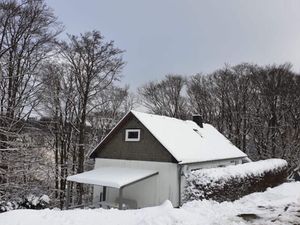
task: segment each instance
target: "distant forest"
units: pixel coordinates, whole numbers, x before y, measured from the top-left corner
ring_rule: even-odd
[[[68,40],[60,40],[59,35],[63,30],[63,26],[43,0],[5,0],[0,2],[0,201],[16,199],[28,194],[46,194],[50,196],[53,206],[62,207],[65,199],[66,177],[93,167],[93,161],[88,158],[88,154],[92,149],[131,108],[142,108],[149,112],[189,120],[193,114],[202,114],[205,123],[211,123],[222,133],[253,160],[272,158],[282,158],[288,160],[290,171],[300,165],[300,75],[292,71],[292,65],[288,64],[262,66],[245,63],[233,66],[227,65],[209,74],[200,73],[195,75],[185,76],[178,74],[168,74],[162,80],[149,82],[140,87],[135,93],[126,85],[122,85],[121,74],[125,64],[123,59],[124,51],[115,46],[114,41],[107,41],[99,31],[92,31],[77,35],[68,35]],[[78,204],[92,196],[86,195],[88,188],[80,185],[72,187],[72,194],[76,193]]]

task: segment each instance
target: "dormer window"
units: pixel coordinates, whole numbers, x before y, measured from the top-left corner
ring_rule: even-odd
[[[140,129],[126,129],[125,137],[125,141],[130,141],[135,142],[140,141]]]

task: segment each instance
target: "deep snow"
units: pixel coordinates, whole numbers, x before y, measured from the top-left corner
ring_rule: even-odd
[[[157,207],[153,207],[136,210],[129,210],[121,211],[114,209],[109,210],[99,209],[80,209],[64,211],[56,210],[16,210],[0,214],[0,225],[97,225],[114,225],[118,224],[127,225],[166,225],[181,224],[192,225],[197,224],[202,225],[229,225],[256,224],[266,225],[270,224],[274,225],[285,224],[300,224],[300,182],[285,183],[275,188],[270,188],[265,192],[252,194],[244,197],[234,202],[227,202],[219,203],[211,201],[196,201],[190,202],[184,205],[179,209],[174,209],[168,200],[162,205]]]

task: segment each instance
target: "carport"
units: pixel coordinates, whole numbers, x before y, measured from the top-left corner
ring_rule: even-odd
[[[118,207],[119,209],[123,209],[123,189],[128,186],[149,178],[158,174],[158,172],[153,170],[149,170],[133,168],[117,167],[102,167],[96,169],[67,177],[68,184],[67,187],[66,210],[69,208],[70,200],[70,182],[83,183],[83,184],[98,185],[103,187],[103,194],[101,200],[99,204],[102,208],[103,206]],[[119,190],[119,193],[117,205],[111,202],[106,202],[106,193],[107,187],[115,188]]]

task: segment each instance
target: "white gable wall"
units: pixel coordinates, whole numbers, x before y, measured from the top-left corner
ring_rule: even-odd
[[[138,208],[153,206],[161,204],[166,200],[170,200],[175,207],[179,206],[179,176],[178,178],[179,165],[175,163],[170,163],[147,161],[123,160],[114,159],[110,159],[96,158],[95,163],[95,169],[97,168],[110,166],[117,167],[125,167],[132,168],[149,169],[154,170],[159,172],[159,174],[150,178],[134,184],[128,186],[123,189],[123,198],[137,201]],[[118,196],[118,189],[108,188],[107,193],[107,201],[114,202]],[[102,188],[98,186],[94,186],[94,200],[99,202],[100,194]]]
[[[226,166],[233,165],[241,164],[242,162],[242,158],[239,158],[235,159],[229,159],[219,160],[203,162],[196,163],[186,164],[186,169],[189,171],[200,169],[204,169],[220,167]]]

